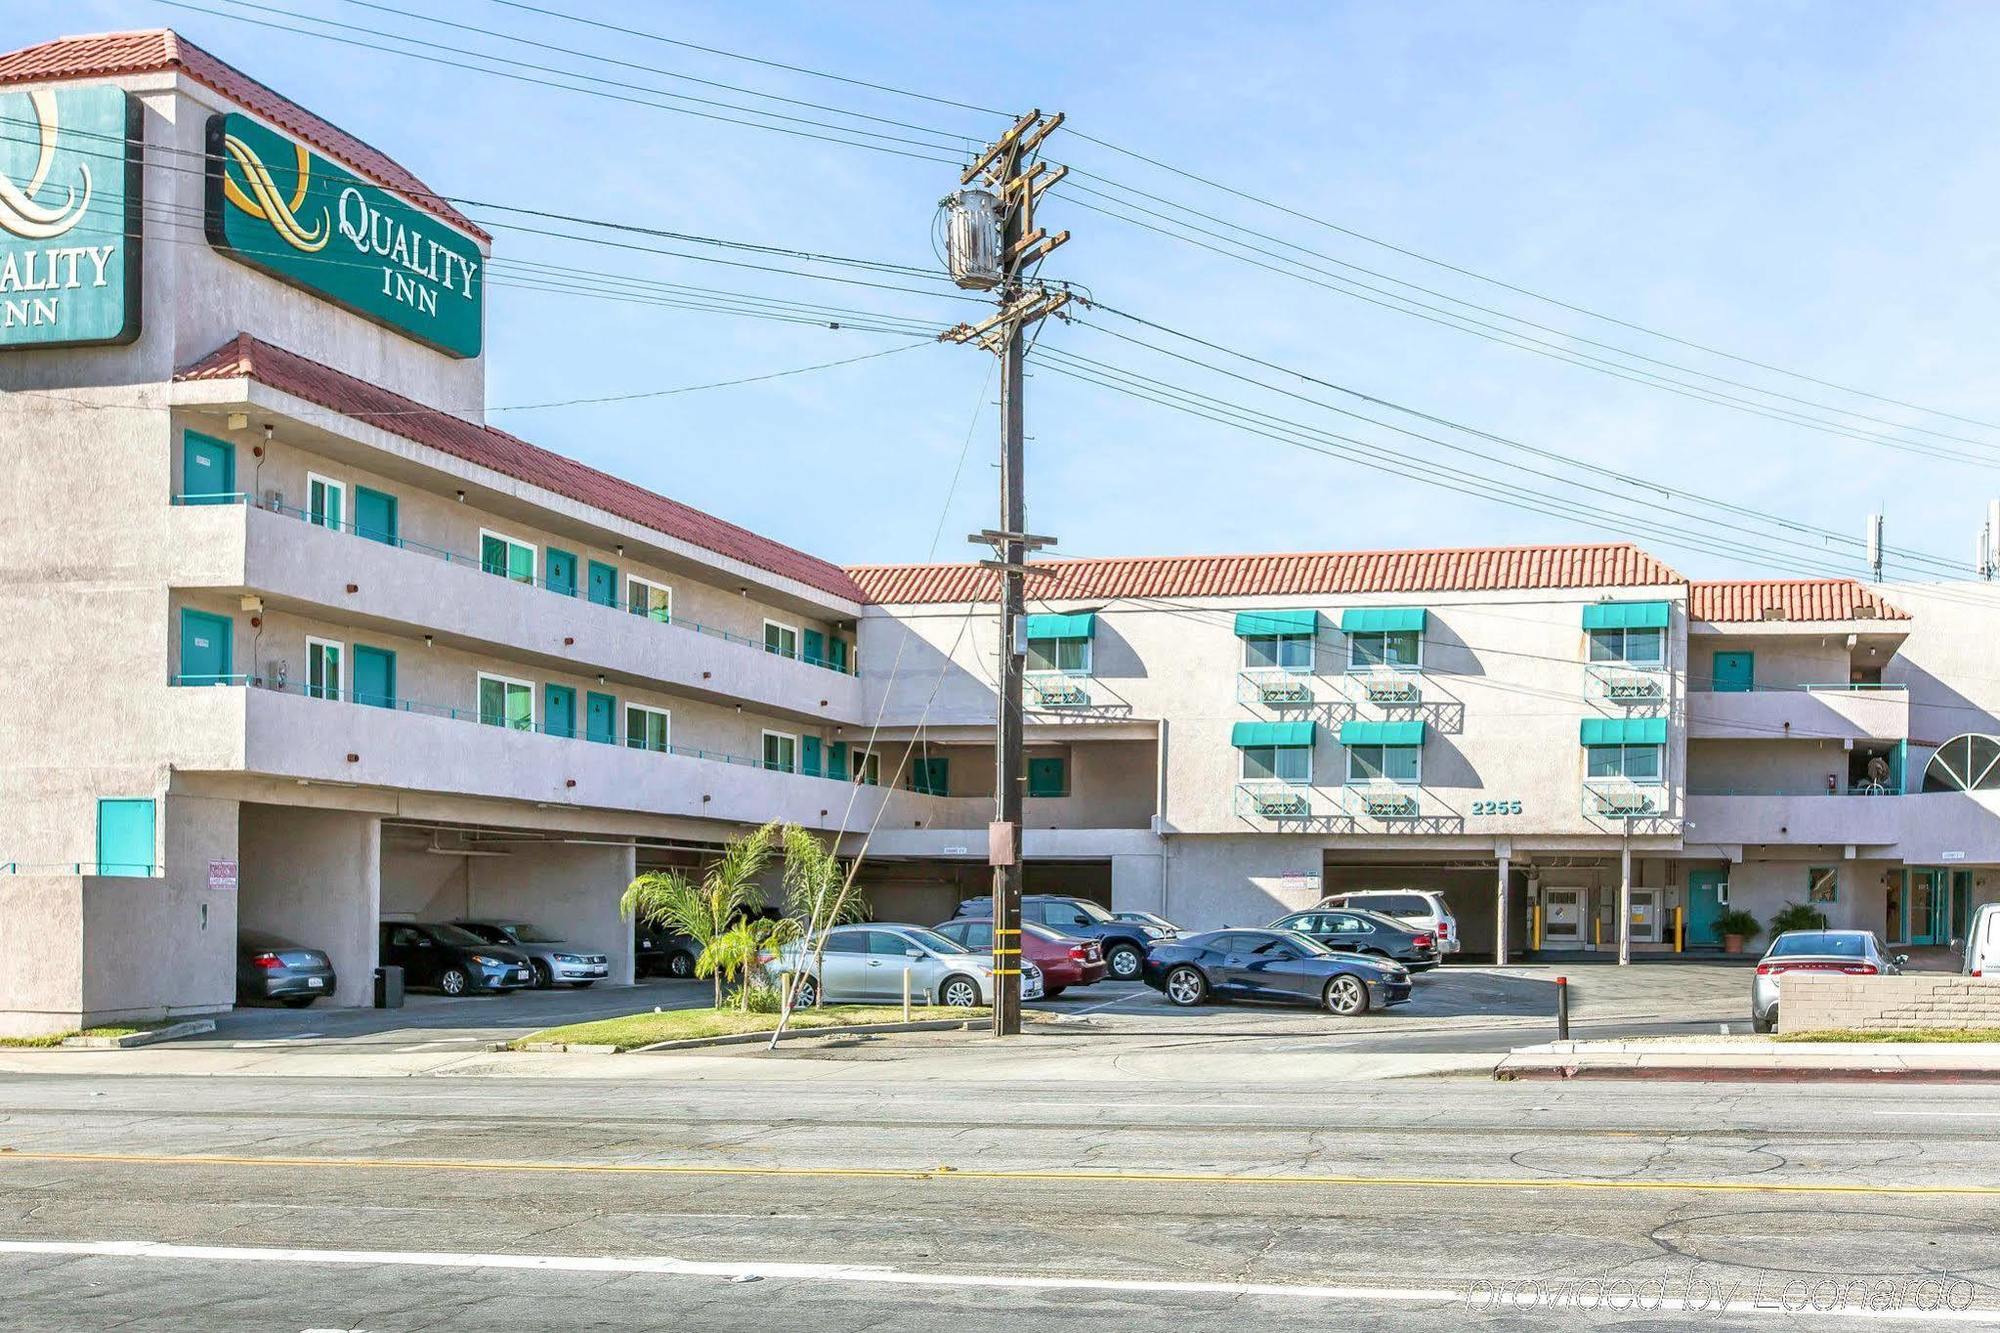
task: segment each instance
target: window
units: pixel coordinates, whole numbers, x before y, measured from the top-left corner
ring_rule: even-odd
[[[1092,640],[1087,638],[1030,638],[1027,643],[1026,670],[1030,672],[1059,673],[1077,675],[1091,675]]]
[[[1067,759],[1060,756],[1030,757],[1027,762],[1027,796],[1032,797],[1064,797],[1069,795],[1069,785]]]
[[[861,930],[849,930],[829,933],[824,940],[823,952],[827,954],[854,955],[867,953],[870,932]]]
[[[766,769],[785,772],[795,772],[798,741],[795,735],[766,731],[763,735],[763,764]]]
[[[1347,782],[1351,784],[1386,782],[1417,784],[1420,780],[1422,749],[1418,746],[1351,745],[1347,747]]]
[[[328,699],[342,699],[345,648],[341,643],[309,637],[306,642],[306,692],[310,697]]]
[[[792,658],[798,657],[799,631],[796,627],[769,620],[765,620],[764,625],[765,646],[768,652]]]
[[[1838,872],[1836,868],[1814,868],[1809,871],[1808,882],[1808,902],[1814,904],[1829,904],[1838,902]]]
[[[992,946],[992,925],[986,922],[966,923],[949,936],[969,951],[990,951]]]
[[[627,704],[625,713],[626,723],[626,743],[629,748],[637,748],[663,753],[670,752],[670,715],[668,711],[637,704]]]
[[[1305,635],[1269,635],[1265,636],[1248,636],[1243,639],[1245,668],[1250,669],[1276,669],[1307,674],[1313,670],[1315,659],[1315,639]]]
[[[1296,785],[1309,785],[1311,781],[1311,748],[1304,746],[1252,746],[1241,749],[1243,779],[1255,781],[1278,781]]]
[[[537,561],[535,546],[483,528],[480,533],[482,570],[487,573],[502,576],[514,581],[533,584],[536,580]]]
[[[1589,630],[1589,660],[1593,662],[1620,662],[1634,665],[1657,666],[1664,662],[1664,632],[1657,628],[1610,628]]]
[[[308,521],[315,525],[338,529],[343,525],[345,488],[343,484],[310,472],[307,479],[308,497]]]
[[[478,675],[478,686],[480,723],[520,730],[532,730],[535,725],[535,692],[532,683],[483,674]]]
[[[1379,667],[1402,668],[1415,668],[1421,665],[1422,636],[1420,631],[1357,631],[1349,635],[1349,670],[1366,670]]]
[[[1663,745],[1608,745],[1587,747],[1586,777],[1593,779],[1619,778],[1638,783],[1657,783],[1661,781]]]
[[[855,752],[852,757],[852,778],[855,782],[866,785],[879,785],[880,780],[879,767],[879,757],[873,753]]]
[[[671,592],[669,588],[642,578],[627,575],[627,607],[631,614],[650,618],[664,623],[671,619]]]

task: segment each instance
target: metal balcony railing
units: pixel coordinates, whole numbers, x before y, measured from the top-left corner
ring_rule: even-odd
[[[1092,707],[1092,696],[1082,680],[1074,677],[1058,677],[1036,678],[1031,677],[1025,682],[1031,706],[1043,709],[1079,709]]]
[[[1312,789],[1278,782],[1242,782],[1236,786],[1233,807],[1236,815],[1284,821],[1309,819],[1316,815]]]
[[[1663,667],[1636,666],[1622,663],[1593,663],[1586,666],[1595,696],[1608,702],[1630,706],[1642,706],[1663,703],[1668,695],[1668,674]]]
[[[1671,790],[1663,784],[1636,783],[1625,779],[1586,780],[1583,792],[1584,813],[1594,818],[1620,820],[1659,818],[1670,813]]]
[[[1349,678],[1357,683],[1365,699],[1376,704],[1389,707],[1411,707],[1420,704],[1422,699],[1421,676],[1417,668],[1400,668],[1378,665],[1351,672]]]
[[[1416,819],[1422,816],[1421,792],[1418,787],[1384,782],[1349,785],[1342,789],[1343,803],[1347,813],[1353,817],[1387,821]]]
[[[1307,707],[1315,702],[1313,679],[1310,674],[1288,671],[1278,668],[1258,668],[1239,671],[1237,697],[1239,703],[1276,709]]]

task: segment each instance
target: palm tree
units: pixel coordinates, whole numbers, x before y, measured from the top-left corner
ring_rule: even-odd
[[[798,937],[798,925],[789,918],[770,919],[759,917],[741,918],[728,930],[711,941],[696,962],[697,974],[712,972],[719,976],[740,979],[739,994],[740,1008],[749,1009],[749,974],[767,954],[782,948]]]
[[[854,884],[858,863],[843,865],[830,846],[799,825],[786,825],[782,834],[785,857],[783,877],[790,926],[816,953],[823,948],[825,932],[834,925],[868,919],[869,905],[865,896]],[[782,997],[781,1018],[772,1036],[772,1045],[783,1034],[796,994],[796,986]]]
[[[716,1008],[721,1007],[723,974],[713,947],[763,901],[758,881],[778,836],[778,826],[772,822],[726,843],[722,855],[707,869],[698,885],[680,871],[653,871],[635,878],[620,900],[621,916],[684,934],[699,949],[695,974],[714,978]]]

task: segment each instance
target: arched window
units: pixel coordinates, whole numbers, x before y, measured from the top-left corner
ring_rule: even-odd
[[[1964,734],[1949,740],[1936,751],[1926,767],[1922,788],[1924,792],[1991,790],[2000,789],[2000,738],[1982,734]]]

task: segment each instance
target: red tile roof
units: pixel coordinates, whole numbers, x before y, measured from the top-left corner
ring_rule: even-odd
[[[1863,584],[1854,579],[1805,579],[1793,580],[1696,581],[1690,585],[1690,620],[1714,623],[1737,623],[1767,621],[1829,622],[1871,619],[1904,621],[1912,618],[1906,612],[1884,601]]]
[[[14,83],[74,80],[176,70],[245,107],[364,176],[445,221],[487,242],[491,236],[391,158],[166,28],[61,38],[0,55],[0,86]]]
[[[1054,574],[1029,579],[1029,596],[1043,601],[1132,597],[1238,597],[1307,594],[1355,595],[1373,593],[1660,586],[1686,583],[1685,577],[1630,543],[1584,545],[1290,554],[1043,560]],[[997,574],[976,564],[859,566],[848,571],[875,604],[905,604],[996,600]]]
[[[831,564],[499,430],[468,422],[256,339],[246,333],[175,376],[182,382],[248,379],[421,444],[600,509],[679,540],[851,601],[866,601],[866,594],[845,571]]]

